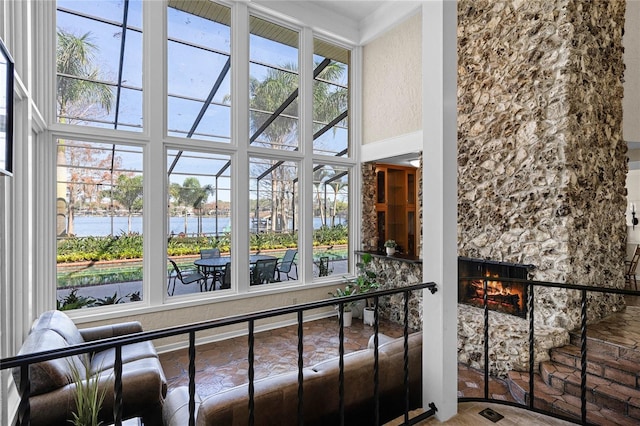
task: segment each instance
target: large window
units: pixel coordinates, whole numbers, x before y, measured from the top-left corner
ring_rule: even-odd
[[[336,274],[343,274],[347,272],[348,245],[349,191],[349,168],[324,164],[316,164],[313,169],[313,221],[314,225],[313,250],[314,272],[319,278]]]
[[[58,309],[73,309],[142,300],[143,198],[142,148],[132,146],[59,139],[57,146],[57,291]]]
[[[260,18],[252,16],[250,20],[250,79],[249,83],[250,105],[250,144],[278,149],[293,150],[298,149],[299,140],[298,111],[298,33]]]
[[[349,142],[348,120],[349,90],[348,86],[349,74],[350,51],[319,39],[314,39],[314,67],[313,126],[314,152],[318,154],[344,156],[348,156]]]
[[[67,309],[142,300],[147,303],[195,303],[201,300],[222,300],[231,295],[271,292],[284,287],[299,288],[311,282],[335,282],[350,273],[350,185],[356,165],[350,153],[349,104],[350,50],[283,18],[271,19],[264,9],[245,3],[218,3],[208,0],[153,2],[127,0],[115,2],[58,1],[58,58],[57,83],[58,121],[66,126],[53,126],[57,143],[58,301]],[[159,56],[142,57],[142,8],[153,25],[144,28],[148,52],[167,52],[161,72]],[[153,70],[146,78],[143,92],[142,69]],[[149,114],[143,126],[143,104]],[[239,64],[235,58],[246,58],[247,64]]]
[[[59,0],[57,12],[57,116],[60,123],[92,126],[124,130],[141,131],[143,126],[142,99],[142,0],[108,1],[95,1]]]
[[[169,3],[167,22],[168,42],[167,47],[168,133],[172,136],[229,142],[231,137],[230,70],[231,66],[230,23],[231,12],[229,8],[209,1],[172,2]]]
[[[203,290],[225,289],[224,272],[226,261],[209,266],[194,264],[196,260],[208,257],[207,253],[215,253],[215,257],[220,257],[229,260],[231,244],[231,158],[227,155],[170,149],[167,154],[168,203],[167,222],[168,257],[174,261],[176,265],[169,263],[168,288],[168,295],[172,296],[197,292]],[[195,272],[201,273],[203,277],[200,282],[190,281],[185,277]]]

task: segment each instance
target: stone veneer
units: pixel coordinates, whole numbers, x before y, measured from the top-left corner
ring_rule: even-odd
[[[625,155],[627,148],[621,135],[623,62],[622,33],[624,22],[625,2],[616,0],[587,2],[578,0],[512,1],[489,1],[461,0],[458,5],[458,254],[462,256],[535,265],[531,279],[589,286],[624,287],[623,268],[626,229],[624,221],[627,165]],[[580,301],[578,292],[537,288],[535,295],[536,342],[544,326],[573,330],[579,325]],[[459,326],[459,354],[481,352],[469,348],[482,342],[472,341],[481,322],[461,307]],[[511,348],[492,347],[492,372],[504,373],[504,369],[521,368],[522,352],[515,349],[517,345],[505,344]],[[589,295],[588,317],[592,321],[624,307],[622,297]],[[520,320],[499,329],[492,340],[502,342],[507,334],[516,342],[522,341]]]

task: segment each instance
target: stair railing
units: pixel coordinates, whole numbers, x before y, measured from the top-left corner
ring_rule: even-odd
[[[495,282],[497,278],[482,276],[464,277],[460,276],[458,281],[483,281],[483,339],[484,367],[483,371],[484,381],[483,397],[459,397],[458,402],[469,402],[476,401],[487,402],[518,407],[573,423],[588,425],[593,424],[588,421],[587,403],[587,321],[588,293],[615,294],[633,296],[640,296],[640,291],[636,291],[606,287],[587,287],[582,285],[568,284],[503,277],[498,278],[503,283],[520,283],[526,285],[528,289],[527,306],[528,321],[529,389],[529,399],[527,404],[523,405],[490,397],[489,388],[490,377],[489,370],[489,319],[488,288],[490,280]],[[580,419],[537,408],[534,406],[535,396],[534,375],[535,371],[534,344],[534,304],[534,289],[537,287],[573,290],[579,291],[581,299],[580,316],[580,394],[581,409]]]
[[[423,283],[394,289],[382,290],[337,299],[330,299],[201,322],[151,331],[147,331],[70,346],[60,349],[21,355],[0,360],[0,370],[20,368],[20,400],[17,417],[17,425],[30,425],[30,410],[29,401],[30,393],[29,366],[39,362],[115,348],[114,381],[114,425],[122,426],[122,366],[121,349],[126,345],[187,334],[189,342],[188,354],[189,358],[189,426],[195,425],[195,380],[196,344],[195,333],[241,323],[247,323],[249,346],[248,352],[249,426],[255,423],[254,396],[254,321],[290,314],[297,314],[298,334],[298,423],[303,425],[303,378],[302,374],[303,362],[303,313],[309,310],[332,306],[337,304],[342,314],[346,305],[361,300],[373,298],[375,302],[374,337],[374,371],[372,380],[374,384],[374,400],[376,424],[380,422],[379,414],[378,365],[378,337],[379,329],[378,306],[379,298],[399,293],[403,294],[405,316],[404,321],[404,378],[405,400],[404,425],[414,424],[434,415],[437,410],[433,403],[429,403],[429,409],[411,418],[409,417],[408,324],[408,306],[410,293],[427,289],[433,294],[437,291],[436,283]],[[340,424],[344,425],[345,418],[344,393],[344,315],[340,314],[339,347],[339,388]]]

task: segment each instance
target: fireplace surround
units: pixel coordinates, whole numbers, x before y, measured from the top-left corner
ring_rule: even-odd
[[[487,309],[525,318],[527,317],[528,287],[523,283],[502,281],[501,279],[511,278],[528,280],[530,270],[534,269],[534,265],[526,264],[517,264],[490,260],[458,257],[458,302],[477,307],[484,307],[485,282],[486,283]]]

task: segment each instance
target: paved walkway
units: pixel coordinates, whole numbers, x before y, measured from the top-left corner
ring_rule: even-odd
[[[122,298],[122,302],[127,302],[132,301],[130,296],[137,293],[141,299],[144,297],[143,290],[142,281],[133,281],[129,282],[113,283],[107,284],[77,287],[76,296],[90,297],[97,300],[99,299],[110,298],[117,294],[117,297]],[[198,283],[183,285],[178,282],[175,287],[174,297],[175,296],[197,293],[200,291]],[[332,261],[331,266],[332,270],[331,275],[335,275],[342,276],[347,274],[347,260]],[[57,299],[60,301],[72,291],[72,288],[57,289]]]

